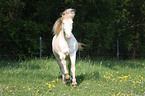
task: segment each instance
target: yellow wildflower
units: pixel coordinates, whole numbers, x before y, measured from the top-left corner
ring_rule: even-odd
[[[51,81],[54,82],[55,82],[55,80]]]
[[[129,76],[124,76],[124,78],[127,78]]]
[[[113,78],[113,81],[117,79]]]
[[[48,87],[51,88],[51,84],[50,83]]]
[[[38,88],[36,92],[37,92],[38,94],[39,90]]]
[[[117,95],[117,96],[120,95],[121,92],[120,91]]]
[[[105,74],[104,77],[105,78],[106,78]]]
[[[122,93],[123,96],[126,96],[124,95],[126,94]]]
[[[51,85],[55,88],[57,86],[53,85]]]
[[[49,83],[46,83],[46,85],[49,85]]]

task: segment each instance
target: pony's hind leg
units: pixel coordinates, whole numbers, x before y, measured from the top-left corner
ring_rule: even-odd
[[[64,69],[63,64],[62,64],[60,59],[58,55],[54,52],[54,55],[56,59],[62,73],[62,77],[63,83],[67,83],[66,82],[64,74]]]
[[[73,75],[72,83],[73,87],[77,87],[77,84],[75,76],[75,66],[76,56],[76,52],[74,52],[74,53],[70,55],[71,63],[71,67],[72,77]]]

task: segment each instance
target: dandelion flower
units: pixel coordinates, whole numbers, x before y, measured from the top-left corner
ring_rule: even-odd
[[[124,96],[126,95],[124,93],[120,93]]]
[[[37,92],[38,94],[39,90],[38,88],[36,92]]]
[[[117,95],[117,96],[120,95],[121,92],[120,91]]]
[[[49,84],[48,88],[51,88],[51,84]]]
[[[54,82],[55,82],[55,80],[51,81]]]
[[[53,85],[51,85],[55,88],[57,86]]]
[[[46,85],[49,85],[49,83],[46,83]]]

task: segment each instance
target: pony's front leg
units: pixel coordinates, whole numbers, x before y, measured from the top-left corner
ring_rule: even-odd
[[[60,55],[61,62],[63,66],[64,70],[65,78],[67,82],[70,82],[70,77],[67,70],[66,65],[65,55]],[[63,76],[64,78],[64,75]]]
[[[76,56],[76,52],[72,53],[74,54],[70,54],[71,65],[71,69],[72,75],[73,76],[72,83],[73,87],[77,87],[77,84],[75,76],[75,66]]]

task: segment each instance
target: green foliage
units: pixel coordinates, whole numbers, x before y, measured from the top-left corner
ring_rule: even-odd
[[[51,44],[53,35],[51,31],[54,23],[60,16],[61,12],[68,8],[72,8],[76,9],[76,13],[74,21],[73,33],[79,42],[80,41],[88,45],[82,53],[84,56],[88,55],[93,57],[100,56],[106,57],[107,56],[112,57],[116,56],[116,40],[119,39],[120,49],[120,53],[121,57],[125,58],[136,57],[136,54],[140,55],[145,52],[145,43],[144,39],[145,37],[144,22],[145,18],[145,13],[144,0],[120,0],[122,1],[115,0],[111,0],[107,1],[103,0],[76,0],[78,1],[72,0],[1,0],[0,3],[0,53],[2,57],[6,54],[10,54],[20,58],[24,57],[26,56],[21,54],[28,54],[37,56],[39,52],[39,37],[42,36],[42,49],[43,47],[42,53],[47,54],[45,53],[50,53],[49,56],[51,55]]]

